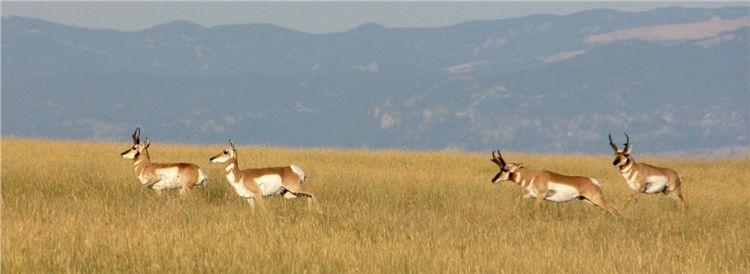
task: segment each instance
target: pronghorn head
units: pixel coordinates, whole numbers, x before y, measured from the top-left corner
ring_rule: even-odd
[[[504,181],[511,180],[513,172],[517,171],[523,165],[514,163],[506,163],[503,158],[499,150],[492,152],[492,157],[491,161],[497,164],[501,169],[495,177],[490,181],[494,184]],[[497,156],[494,154],[497,153]]]
[[[632,145],[629,141],[629,136],[625,133],[626,138],[626,142],[622,151],[618,149],[618,148],[613,142],[610,133],[609,136],[609,144],[613,150],[615,157],[612,164],[615,166],[625,166],[628,162],[632,160],[631,153],[632,149]]]
[[[140,142],[140,130],[141,129],[137,128],[132,136],[133,142],[133,146],[129,149],[121,153],[121,157],[128,159],[134,159],[140,154],[147,154],[146,149],[150,146],[150,141],[147,137],[142,145]]]
[[[211,163],[213,163],[220,164],[229,162],[232,159],[236,159],[236,157],[237,153],[233,142],[230,138],[229,141],[227,148],[226,146],[224,149],[220,154],[214,156],[209,159]]]

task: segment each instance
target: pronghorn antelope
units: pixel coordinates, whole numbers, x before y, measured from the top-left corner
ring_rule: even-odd
[[[589,204],[598,206],[615,216],[621,215],[618,209],[604,200],[602,196],[601,185],[598,181],[592,178],[579,176],[568,176],[544,170],[535,170],[524,167],[522,164],[505,162],[499,150],[496,155],[492,151],[492,161],[498,165],[501,169],[499,173],[492,179],[491,183],[496,184],[502,181],[511,181],[516,183],[523,188],[527,192],[522,197],[528,199],[534,199],[531,209],[536,209],[542,200],[546,200],[556,202],[566,202],[575,199],[579,199]]]
[[[637,200],[638,194],[642,192],[649,194],[663,193],[669,197],[680,200],[684,207],[686,204],[681,189],[682,181],[677,172],[668,168],[658,167],[643,163],[637,163],[631,155],[632,149],[632,145],[629,141],[629,137],[626,133],[626,142],[622,151],[612,142],[611,134],[609,134],[609,144],[613,150],[615,157],[612,164],[618,167],[622,176],[628,185],[633,191],[630,195],[630,197],[623,208],[624,209],[633,201]]]
[[[192,188],[203,186],[207,179],[206,175],[197,165],[189,163],[152,163],[147,150],[150,144],[150,140],[147,137],[142,145],[140,142],[140,128],[137,128],[132,136],[133,142],[133,147],[120,154],[124,158],[134,160],[134,168],[135,174],[144,187],[152,188],[160,195],[162,189],[168,189],[181,188],[180,193],[184,195],[189,194]]]
[[[240,170],[237,163],[237,152],[233,142],[230,138],[229,145],[221,153],[209,159],[211,163],[220,164],[225,164],[226,178],[238,195],[246,200],[250,206],[251,211],[255,213],[255,200],[264,212],[267,210],[264,200],[264,196],[277,195],[281,195],[287,199],[291,199],[300,196],[306,196],[308,199],[308,210],[319,210],[314,193],[302,185],[306,179],[304,172],[299,166],[293,165],[282,167],[253,168]]]

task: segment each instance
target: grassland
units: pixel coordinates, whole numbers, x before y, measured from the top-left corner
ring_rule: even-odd
[[[2,142],[2,271],[6,273],[128,272],[145,273],[224,272],[234,273],[345,272],[386,273],[441,272],[517,273],[521,272],[580,273],[750,273],[750,159],[637,159],[671,167],[682,173],[689,209],[683,212],[675,201],[657,195],[644,195],[624,212],[629,219],[617,219],[578,201],[558,205],[546,203],[532,215],[529,200],[520,200],[518,188],[510,183],[495,185],[488,183],[497,170],[487,154],[446,151],[426,152],[239,147],[239,165],[243,168],[297,163],[310,175],[309,185],[319,193],[323,215],[309,214],[304,199],[288,200],[278,197],[267,200],[274,216],[266,217],[250,215],[248,205],[237,197],[223,176],[223,167],[209,164],[207,159],[221,150],[221,146],[151,145],[150,154],[154,162],[188,161],[201,165],[210,177],[206,187],[183,199],[174,191],[158,197],[153,191],[141,187],[133,175],[132,162],[118,157],[130,144],[71,142],[4,138]],[[629,191],[607,156],[504,154],[505,158],[535,168],[595,177],[603,183],[605,198],[621,208]],[[608,151],[607,143],[602,143],[602,152]]]

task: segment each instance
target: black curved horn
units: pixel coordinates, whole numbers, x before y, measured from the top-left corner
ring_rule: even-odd
[[[614,151],[617,152],[618,150],[617,146],[614,144],[611,136],[611,132],[608,136],[609,138],[609,144]]]
[[[628,137],[627,133],[624,133],[626,137],[626,143],[623,145],[628,146],[629,144],[629,135]]]
[[[134,132],[132,136],[132,137],[134,144],[139,144],[140,142],[140,138],[139,140],[140,134],[140,129],[141,128],[137,127]]]
[[[498,158],[500,162],[503,167],[507,165],[502,156],[500,150],[497,150]]]

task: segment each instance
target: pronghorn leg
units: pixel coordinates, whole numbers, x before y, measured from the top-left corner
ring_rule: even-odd
[[[680,201],[682,205],[683,209],[687,209],[688,206],[682,193],[681,188],[678,187],[676,193],[677,197]]]
[[[668,189],[668,188],[664,190],[664,194],[668,197],[680,201],[682,207],[684,210],[687,206],[683,194],[682,196],[681,186],[678,185],[672,189]]]
[[[182,187],[179,192],[182,196],[186,196],[191,194],[191,187],[189,185],[185,184],[184,183]]]
[[[590,203],[591,204],[599,207],[606,211],[610,214],[614,216],[623,216],[621,212],[615,207],[612,205],[608,203],[600,196],[596,196],[592,197],[585,197]]]
[[[538,193],[538,194],[532,204],[532,210],[536,210],[539,206],[540,204],[547,195],[547,191],[545,189],[545,191]]]
[[[642,189],[643,188],[639,188],[631,193],[628,200],[624,206],[623,209],[624,211],[632,201],[633,202],[637,200],[637,197],[640,193]]]
[[[160,179],[162,178],[152,178],[147,181],[148,182],[143,183],[143,187],[146,188],[151,188],[152,186],[162,180]]]
[[[317,211],[315,212],[321,213],[321,210],[317,202],[314,192],[300,184],[296,184],[288,187],[285,186],[286,189],[291,192],[295,195],[302,195],[307,196],[308,200],[308,210],[313,211]]]
[[[255,214],[255,203],[253,198],[246,198],[247,203],[249,204],[250,208],[252,214]]]
[[[265,214],[269,213],[269,211],[267,207],[263,197],[261,193],[260,192],[254,194],[256,200],[260,208],[262,213]]]

